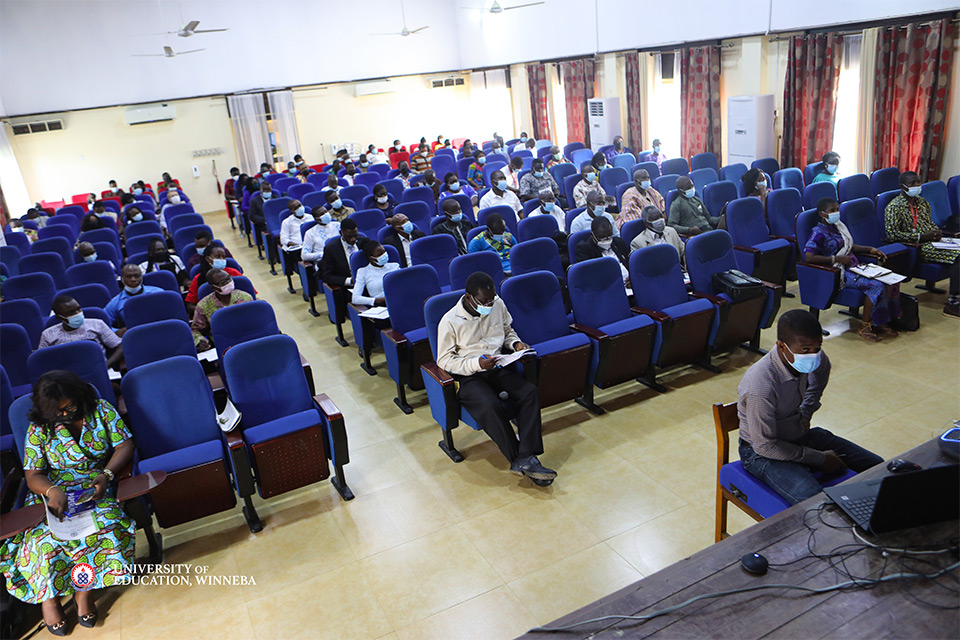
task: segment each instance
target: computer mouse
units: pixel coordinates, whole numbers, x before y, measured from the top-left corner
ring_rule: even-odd
[[[888,470],[893,473],[900,473],[904,472],[917,471],[922,469],[922,466],[909,460],[899,458],[890,461],[887,466]]]
[[[741,565],[746,572],[756,575],[764,575],[767,571],[769,566],[769,562],[764,556],[758,553],[749,553],[741,556]]]

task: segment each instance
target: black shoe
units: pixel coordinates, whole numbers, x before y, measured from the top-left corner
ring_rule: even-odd
[[[515,474],[529,477],[539,486],[547,486],[555,479],[557,475],[556,471],[544,467],[539,461],[536,456],[532,456],[525,458],[519,458],[512,463],[510,470]]]

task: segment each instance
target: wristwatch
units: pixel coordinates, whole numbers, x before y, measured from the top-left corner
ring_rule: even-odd
[[[108,478],[108,482],[113,482],[115,475],[112,470],[108,468],[104,468],[101,473],[107,477]]]

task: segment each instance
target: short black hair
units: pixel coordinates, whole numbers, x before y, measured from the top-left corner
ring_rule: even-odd
[[[458,175],[452,172],[447,172],[444,177],[444,183],[450,182],[449,181],[452,176],[453,178],[458,179]]]
[[[491,291],[495,289],[495,283],[491,276],[487,273],[478,271],[473,273],[466,279],[465,286],[465,291],[473,296],[483,291]]]
[[[335,200],[340,198],[340,196],[336,190],[330,188],[325,194],[325,198],[330,204]],[[331,199],[331,195],[334,197]]]
[[[598,237],[606,236],[608,233],[612,235],[613,229],[609,219],[602,215],[599,215],[593,219],[591,223],[591,232]]]
[[[383,247],[380,243],[376,241],[371,241],[364,244],[363,249],[362,249],[365,255],[368,259],[373,257],[373,254],[377,249]]]
[[[542,168],[544,165],[543,160],[539,158],[532,160],[531,167],[533,169]]]
[[[350,218],[347,218],[340,222],[340,227],[341,231],[346,230],[354,230],[358,229],[356,221]]]
[[[827,196],[819,199],[817,203],[817,212],[820,213],[825,212],[828,206],[834,205],[839,206],[838,202],[835,198]]]
[[[45,428],[51,428],[59,422],[58,414],[60,409],[59,402],[61,398],[69,398],[76,406],[78,411],[82,416],[86,417],[92,414],[98,405],[98,395],[94,387],[85,381],[72,371],[62,370],[53,370],[42,375],[34,385],[32,392],[33,405],[27,415],[31,421]]]
[[[485,154],[482,149],[478,149],[474,151],[473,156],[476,160],[477,159],[482,155],[486,155]]]
[[[441,203],[441,210],[444,212],[450,211],[452,213],[454,206],[460,206],[460,203],[456,199],[452,198],[445,198]]]
[[[822,327],[817,317],[807,310],[801,309],[793,309],[781,315],[777,324],[777,339],[782,342],[790,342],[794,337],[818,338],[822,336]]]
[[[212,240],[212,234],[209,230],[205,229],[200,229],[195,235],[195,240],[206,238]]]
[[[494,227],[498,229],[503,228],[503,232],[506,232],[506,227],[505,222],[503,218],[500,214],[493,213],[488,215],[485,222],[487,229],[492,232]]]
[[[916,172],[912,171],[906,171],[901,173],[899,179],[899,185],[903,186],[914,180],[919,180],[919,176]]]
[[[55,297],[51,304],[51,307],[56,314],[56,309],[66,304],[71,301],[76,301],[73,297],[67,294],[60,294]]]

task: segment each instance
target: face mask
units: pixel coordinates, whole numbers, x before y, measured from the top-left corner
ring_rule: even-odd
[[[756,188],[760,189],[761,188],[765,188],[766,186],[766,182],[764,181],[760,181],[756,183]]]
[[[93,253],[83,258],[84,262],[94,262],[96,261],[98,256],[96,252]]]
[[[496,187],[501,191],[506,191],[508,186],[508,183],[504,180],[500,180],[496,183]]]
[[[589,173],[585,174],[585,179],[588,183],[592,183],[596,179],[596,175],[593,173]]]
[[[378,197],[376,199],[378,203],[382,204],[386,204],[389,200],[389,196],[387,194],[386,196]]]
[[[294,211],[294,215],[298,218],[303,218],[305,214],[305,208],[303,205]]]
[[[486,158],[485,157],[481,157],[477,159],[477,162],[481,165],[485,164],[486,160]]]
[[[197,255],[202,256],[203,256],[206,250],[207,246],[204,246],[200,247],[196,247],[196,251]]]
[[[912,197],[916,197],[920,195],[922,187],[918,186],[913,187],[907,187],[906,192],[907,196]]]
[[[138,213],[133,216],[132,219],[133,222],[139,222],[143,220],[143,215],[142,213]]]
[[[291,168],[288,172],[290,173],[290,175],[294,176],[297,174],[297,170],[295,168]]]
[[[180,196],[178,195],[173,195],[169,197],[169,201],[173,204],[180,204],[182,200]]]
[[[502,242],[503,240],[504,234],[492,234],[492,239],[497,242]]]
[[[557,161],[559,161],[562,159],[562,155],[559,153],[555,154],[553,154],[553,158]]]
[[[369,164],[369,162],[364,162],[360,163],[360,166],[366,168]]]
[[[451,215],[449,219],[453,222],[455,222],[459,223],[462,219],[462,213],[459,213]]]
[[[832,225],[834,225],[840,221],[840,212],[832,212],[827,214],[827,222]]]
[[[604,250],[609,250],[612,246],[612,241],[613,243],[612,237],[611,239],[599,240],[597,243],[600,248]]]
[[[118,187],[110,187],[110,191],[113,193],[117,193],[118,191]]]
[[[666,221],[662,218],[649,222],[648,225],[655,233],[662,234],[665,228]]]
[[[402,229],[405,233],[410,234],[414,229],[414,224],[408,220],[409,221],[405,222],[402,226]]]
[[[84,322],[84,315],[82,311],[78,313],[63,319],[67,324],[70,328],[76,329],[80,328]]]
[[[169,261],[169,252],[170,251],[164,250],[166,249],[154,252],[153,257],[153,262],[165,262]]]
[[[607,166],[606,164],[601,164],[597,166],[598,171],[601,171],[608,167]]]
[[[553,202],[548,202],[543,204],[543,210],[549,213],[552,212],[555,208],[555,203]]]
[[[651,185],[651,181],[649,180],[644,180],[639,183],[639,188],[645,190],[649,189]]]
[[[143,189],[141,188],[135,188],[133,191],[135,195],[142,195],[143,191]]]
[[[542,171],[534,171],[533,174],[535,177],[539,179],[544,177],[544,172]]]
[[[810,373],[816,370],[819,366],[821,359],[822,350],[811,354],[795,354],[784,344],[787,351],[793,355],[794,361],[791,366],[797,371],[801,373]]]
[[[474,299],[474,303],[476,307],[477,312],[482,316],[487,316],[492,312],[493,308],[493,302],[489,305],[479,305]]]
[[[654,146],[653,149],[654,153],[659,153],[660,151],[661,146]]]
[[[838,164],[828,164],[826,168],[828,173],[832,175],[836,172],[838,168]]]
[[[695,187],[690,189],[685,191],[684,190],[683,194],[685,197],[689,199],[695,197],[696,193]]]
[[[331,203],[331,205],[334,209],[338,209],[342,208],[343,204],[341,199],[337,199]]]
[[[520,142],[525,144],[527,140],[527,137],[521,137],[520,140]]]
[[[376,262],[377,266],[383,267],[388,263],[389,259],[388,254],[384,253],[376,258]]]
[[[124,290],[131,295],[135,295],[141,292],[143,288],[142,284],[135,287],[124,286]]]
[[[450,191],[453,192],[458,192],[460,189],[460,184],[457,180],[457,182],[451,183],[449,186]]]
[[[262,199],[267,200],[269,200],[272,196],[272,192],[261,192]]]
[[[230,294],[234,291],[235,287],[233,280],[231,280],[222,286],[217,289],[219,293],[226,295]]]
[[[212,268],[218,269],[222,270],[225,269],[227,264],[226,259],[212,259]]]
[[[13,232],[20,233],[25,233],[25,227],[18,226],[16,227],[11,227],[11,231]]]
[[[330,213],[325,213],[321,216],[320,220],[320,224],[328,224],[332,221],[332,217]]]

